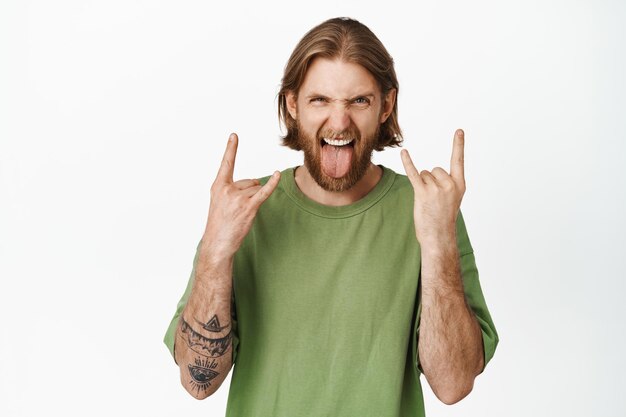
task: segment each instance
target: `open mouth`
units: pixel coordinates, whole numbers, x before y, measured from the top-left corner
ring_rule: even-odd
[[[320,146],[324,147],[327,144],[337,147],[341,147],[346,146],[354,147],[354,144],[355,140],[353,139],[336,139],[322,138],[320,141]]]
[[[337,179],[345,176],[349,172],[354,154],[354,149],[355,139],[334,139],[321,137],[320,141],[321,151],[321,167],[323,172],[328,176]]]

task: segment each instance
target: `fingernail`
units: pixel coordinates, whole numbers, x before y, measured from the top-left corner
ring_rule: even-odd
[[[235,136],[234,132],[233,134],[232,132],[229,136],[229,141],[233,141]]]

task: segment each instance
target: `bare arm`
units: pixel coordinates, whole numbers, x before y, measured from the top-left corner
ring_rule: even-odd
[[[422,308],[420,320],[419,342],[418,346],[420,362],[425,375],[434,392],[441,401],[447,404],[454,404],[471,392],[475,378],[481,371],[483,367],[482,333],[474,314],[466,301],[460,272],[459,257],[456,241],[453,235],[449,243],[433,247],[422,247],[422,267],[421,296]]]
[[[211,199],[208,218],[200,249],[193,286],[185,307],[180,316],[174,346],[174,355],[180,370],[181,383],[194,398],[203,399],[214,393],[219,387],[231,368],[233,359],[231,309],[233,265],[234,256],[250,229],[260,206],[268,198],[278,185],[280,173],[276,171],[263,187],[257,179],[248,179],[233,181],[233,173],[239,137],[231,133],[217,177],[211,188]]]
[[[433,391],[443,403],[452,404],[462,399],[471,391],[475,377],[482,371],[484,361],[481,332],[476,319],[465,299],[463,284],[460,274],[460,262],[456,239],[456,221],[462,198],[466,188],[464,174],[464,132],[460,128],[455,132],[449,174],[438,166],[430,172],[426,170],[417,171],[406,149],[401,152],[402,161],[414,191],[414,220],[417,239],[420,243],[422,255],[421,286],[422,307],[418,348],[419,358],[426,377]]]
[[[179,366],[181,382],[185,389],[197,399],[203,399],[213,394],[223,382],[232,366],[232,325],[231,321],[232,259],[210,261],[202,248],[198,262],[196,275],[193,288],[186,306],[179,319],[174,350],[176,361]]]

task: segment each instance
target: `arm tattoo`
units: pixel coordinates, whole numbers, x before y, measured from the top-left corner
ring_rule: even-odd
[[[213,370],[219,365],[213,358],[210,363],[208,358],[196,358],[194,361],[195,365],[188,364],[188,368],[191,379],[189,382],[192,388],[199,394],[200,390],[206,392],[211,384],[210,381],[220,374]]]
[[[203,323],[198,320],[196,320],[205,330],[213,332],[221,332],[221,331],[229,326],[228,324],[222,327],[216,314],[206,323]]]
[[[205,356],[214,358],[223,356],[231,345],[232,333],[232,328],[226,336],[219,338],[208,338],[194,331],[188,323],[181,317],[181,332],[189,348],[195,352]]]

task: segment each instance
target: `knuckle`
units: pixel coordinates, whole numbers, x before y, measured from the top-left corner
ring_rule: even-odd
[[[268,194],[268,190],[266,188],[262,188],[258,191],[257,196],[258,194],[258,200],[263,201],[267,198]]]
[[[244,194],[239,193],[241,194],[234,195],[233,198],[235,204],[238,209],[243,209],[247,206],[247,202],[249,198]]]
[[[222,188],[221,193],[223,195],[228,197],[232,197],[235,193],[236,191],[236,187],[232,186],[226,186]]]

